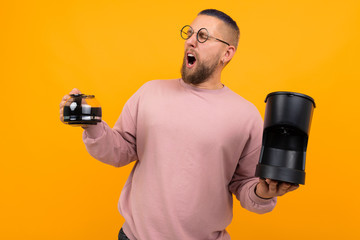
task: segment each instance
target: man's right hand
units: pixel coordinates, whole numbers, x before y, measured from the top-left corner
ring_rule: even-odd
[[[74,88],[69,94],[64,96],[62,99],[60,103],[60,121],[64,123],[64,121],[63,110],[66,102],[70,97],[71,94],[81,94],[81,92],[76,88]]]

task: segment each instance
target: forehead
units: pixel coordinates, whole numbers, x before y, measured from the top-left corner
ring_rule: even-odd
[[[215,17],[204,15],[198,15],[191,24],[191,27],[196,31],[197,31],[201,28],[206,28],[209,32],[214,34],[219,32],[219,29],[221,29],[222,21]]]

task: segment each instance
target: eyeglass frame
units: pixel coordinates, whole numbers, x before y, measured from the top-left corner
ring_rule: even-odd
[[[205,28],[200,28],[196,34],[196,38],[199,43],[204,43],[210,38],[212,38],[229,46],[231,46],[231,45],[223,40],[220,39],[212,36],[210,35],[208,30]],[[183,38],[185,40],[189,39],[195,32],[193,28],[189,25],[186,25],[182,27],[180,31],[181,38]],[[192,31],[192,33],[185,39],[182,34],[185,27],[189,27]],[[199,38],[199,33],[203,30],[205,30],[207,33],[207,37],[205,41],[200,41]]]

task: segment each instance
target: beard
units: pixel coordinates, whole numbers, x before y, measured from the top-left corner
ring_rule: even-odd
[[[184,82],[190,84],[197,85],[202,83],[206,81],[214,72],[219,63],[217,60],[219,59],[216,57],[214,62],[207,65],[206,65],[198,59],[196,61],[196,65],[192,72],[189,71],[191,70],[187,68],[186,63],[186,56],[185,54],[183,61],[183,63],[181,69],[181,75]]]

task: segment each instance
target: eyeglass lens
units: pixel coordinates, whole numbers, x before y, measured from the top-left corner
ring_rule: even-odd
[[[186,40],[192,36],[194,32],[192,28],[188,25],[184,26],[181,30],[181,37],[185,40]]]
[[[208,29],[203,28],[199,30],[197,34],[197,40],[201,43],[203,43],[208,40],[209,36],[209,34],[207,30]]]
[[[194,30],[190,27],[192,26],[186,25],[181,30],[181,37],[185,40],[189,39],[194,33]],[[201,43],[203,43],[208,40],[209,36],[207,29],[203,28],[197,32],[197,41]]]

